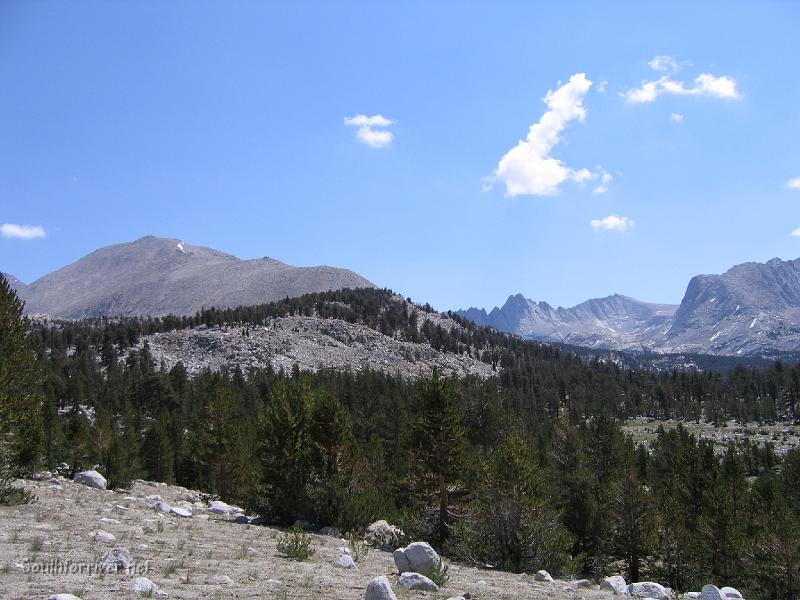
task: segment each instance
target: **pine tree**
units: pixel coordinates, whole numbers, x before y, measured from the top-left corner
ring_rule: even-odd
[[[36,354],[28,334],[28,321],[22,316],[23,305],[4,276],[0,275],[0,504],[25,501],[29,498],[11,485],[12,479],[22,471],[36,466],[40,456],[42,437],[39,388],[40,380],[40,369]]]
[[[460,474],[466,447],[466,433],[463,423],[463,410],[457,400],[452,381],[443,378],[435,368],[430,378],[423,378],[418,382],[416,403],[418,420],[415,429],[415,452],[422,470],[422,478],[423,490],[432,490],[435,497],[436,512],[434,521],[433,542],[441,545],[447,540],[454,518],[450,511],[449,485],[455,482]]]

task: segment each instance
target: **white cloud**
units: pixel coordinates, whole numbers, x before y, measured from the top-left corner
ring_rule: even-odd
[[[673,122],[678,123],[682,123],[684,120],[684,115],[681,113],[677,113],[673,112],[670,116],[670,120]]]
[[[796,228],[798,229],[793,230],[791,234],[792,236],[796,237],[800,237],[800,228]]]
[[[704,96],[723,99],[735,99],[740,97],[735,80],[727,76],[718,76],[708,73],[703,73],[695,78],[692,85],[688,86],[683,82],[672,79],[671,75],[678,72],[681,68],[681,64],[671,57],[663,55],[654,57],[648,64],[651,69],[664,73],[658,80],[643,81],[640,87],[630,90],[622,94],[630,103],[650,103],[663,94],[669,94],[685,96]]]
[[[653,58],[648,63],[651,69],[658,71],[674,73],[680,70],[681,66],[674,58],[666,55],[661,55]]]
[[[673,80],[667,75],[663,76],[657,80],[643,82],[639,88],[627,91],[623,95],[630,103],[647,103],[652,102],[659,96],[663,94],[670,94],[684,96],[703,96],[721,99],[736,99],[741,96],[736,86],[736,82],[733,78],[725,76],[716,76],[712,74],[704,73],[695,78],[693,86],[688,87],[682,82]]]
[[[635,222],[627,217],[621,216],[610,215],[601,219],[594,219],[590,221],[591,227],[596,230],[605,230],[614,231],[622,233],[626,232],[634,226]]]
[[[599,184],[593,189],[592,194],[602,194],[607,192],[609,188],[609,185],[613,179],[612,175],[601,168],[599,168],[601,173],[599,174],[600,180]]]
[[[786,186],[790,189],[796,189],[800,190],[800,176],[799,176],[789,180],[786,184]]]
[[[374,148],[382,148],[388,146],[394,138],[394,134],[386,129],[395,122],[379,114],[370,116],[359,114],[352,117],[346,117],[344,120],[345,125],[350,126],[357,127],[356,138],[362,142]]]
[[[569,179],[581,183],[599,176],[586,169],[573,170],[565,165],[560,160],[550,156],[550,152],[561,140],[561,133],[572,120],[584,121],[586,113],[582,100],[593,84],[582,72],[571,76],[568,82],[554,91],[549,91],[543,99],[548,109],[542,116],[538,122],[530,126],[527,136],[501,158],[492,175],[485,179],[484,190],[498,180],[506,185],[506,196],[533,195],[549,196],[558,193],[560,185]]]
[[[20,225],[16,224],[5,223],[5,224],[0,225],[0,233],[3,237],[10,238],[25,239],[42,238],[46,236],[46,233],[43,227],[39,226]]]

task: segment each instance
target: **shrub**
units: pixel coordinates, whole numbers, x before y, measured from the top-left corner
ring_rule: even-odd
[[[426,572],[421,574],[426,576],[438,586],[441,587],[445,586],[449,580],[449,567],[440,557],[437,564]]]
[[[311,546],[311,538],[302,529],[298,523],[294,523],[296,524],[286,533],[278,537],[277,544],[277,551],[293,560],[303,561],[311,557],[316,552]]]
[[[356,531],[352,531],[348,537],[348,547],[352,557],[355,562],[359,562],[367,557],[369,551],[369,547],[360,537]]]

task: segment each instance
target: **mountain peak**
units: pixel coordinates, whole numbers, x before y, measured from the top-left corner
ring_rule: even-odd
[[[169,314],[193,314],[204,307],[229,307],[259,304],[308,293],[351,287],[374,287],[370,282],[349,270],[330,267],[294,267],[269,258],[244,260],[214,249],[190,244],[176,238],[164,238],[148,235],[134,241],[103,247],[64,267],[41,278],[25,288],[28,312],[71,318],[110,316],[155,316]]]

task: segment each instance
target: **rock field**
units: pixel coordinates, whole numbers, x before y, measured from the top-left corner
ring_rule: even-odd
[[[480,600],[558,598],[585,600],[613,597],[610,592],[579,582],[536,582],[533,576],[482,570],[450,563],[450,582],[438,592],[412,591],[398,585],[398,573],[391,552],[374,549],[353,570],[335,566],[345,541],[338,537],[311,534],[315,555],[306,562],[294,562],[276,553],[276,542],[280,529],[235,522],[246,520],[223,503],[207,504],[199,493],[179,487],[138,481],[126,493],[96,489],[60,478],[19,482],[39,496],[36,504],[0,509],[0,597],[10,600],[58,598],[89,600],[150,597],[223,599],[232,598],[364,600],[368,584],[377,577],[386,576],[399,600],[456,598],[468,594]],[[129,572],[114,572],[115,567],[130,561]]]

